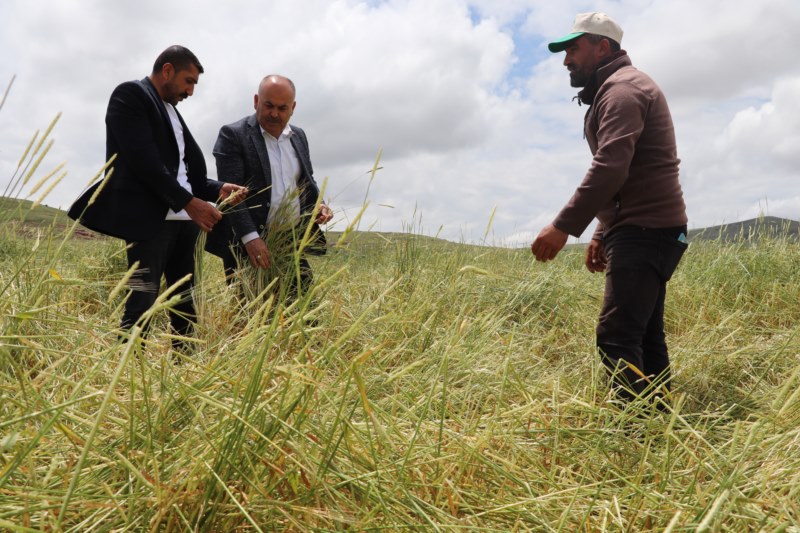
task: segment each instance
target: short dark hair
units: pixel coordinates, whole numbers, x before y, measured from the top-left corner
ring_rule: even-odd
[[[614,52],[620,51],[621,47],[620,43],[608,37],[600,35],[595,34],[585,33],[584,35],[590,43],[596,45],[601,41],[605,39],[609,42],[611,51]]]
[[[164,50],[157,58],[153,67],[153,74],[159,73],[162,69],[164,65],[168,63],[172,64],[176,71],[187,69],[190,65],[194,65],[200,73],[205,72],[197,57],[188,48],[178,45],[173,45]]]

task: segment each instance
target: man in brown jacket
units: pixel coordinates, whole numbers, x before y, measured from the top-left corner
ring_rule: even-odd
[[[584,87],[578,94],[579,102],[589,106],[585,117],[584,132],[593,156],[592,163],[581,184],[553,222],[540,232],[530,248],[538,261],[552,260],[564,246],[569,235],[580,236],[595,216],[599,220],[586,253],[585,263],[589,272],[606,272],[604,301],[596,332],[601,358],[614,378],[612,382],[617,395],[627,401],[643,394],[661,398],[670,389],[670,366],[664,331],[664,307],[667,284],[687,247],[687,218],[679,177],[677,150],[671,115],[664,94],[650,77],[634,68],[626,52],[620,48],[623,30],[605,13],[584,13],[577,16],[571,33],[548,45],[551,52],[567,52],[563,63],[569,71],[572,87]]]

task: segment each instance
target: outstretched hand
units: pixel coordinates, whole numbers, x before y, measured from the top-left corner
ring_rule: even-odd
[[[537,261],[544,262],[554,259],[567,242],[568,234],[560,230],[550,223],[549,225],[543,228],[531,246],[531,250]]]

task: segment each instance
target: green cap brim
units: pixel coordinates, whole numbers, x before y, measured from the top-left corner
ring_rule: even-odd
[[[559,39],[548,44],[548,48],[550,52],[555,53],[563,51],[567,48],[572,41],[583,35],[586,32],[574,32],[576,33],[571,33]]]

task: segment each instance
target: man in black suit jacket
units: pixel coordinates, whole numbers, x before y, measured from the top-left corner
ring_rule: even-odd
[[[106,114],[106,158],[116,157],[103,180],[84,192],[69,210],[69,216],[92,230],[126,240],[129,268],[138,263],[138,268],[131,280],[132,291],[126,302],[121,327],[129,330],[155,302],[163,274],[170,287],[190,273],[190,279],[179,287],[182,301],[170,311],[170,322],[176,333],[183,336],[190,335],[195,312],[191,294],[194,274],[194,251],[199,230],[210,231],[222,217],[220,211],[207,202],[228,198],[235,191],[246,195],[246,189],[237,185],[207,179],[205,162],[201,151],[175,107],[178,102],[192,95],[203,68],[194,54],[183,46],[172,46],[159,55],[149,76],[141,80],[122,83],[112,92]]]
[[[314,179],[307,138],[303,129],[288,124],[296,105],[296,93],[294,83],[284,76],[270,75],[262,80],[254,100],[255,113],[221,128],[213,151],[219,178],[247,187],[252,192],[243,203],[226,215],[224,224],[220,224],[209,236],[206,249],[222,258],[227,277],[231,279],[238,266],[247,261],[255,268],[268,269],[276,258],[271,254],[279,252],[268,247],[266,237],[282,232],[289,241],[304,233],[309,217],[313,216],[312,231],[314,244],[305,251],[320,254],[325,252],[324,235],[318,226],[331,220],[332,213],[328,206],[321,202],[315,216],[314,210],[319,198],[319,189]],[[305,258],[300,258],[301,288],[306,290],[311,280],[311,268]]]

